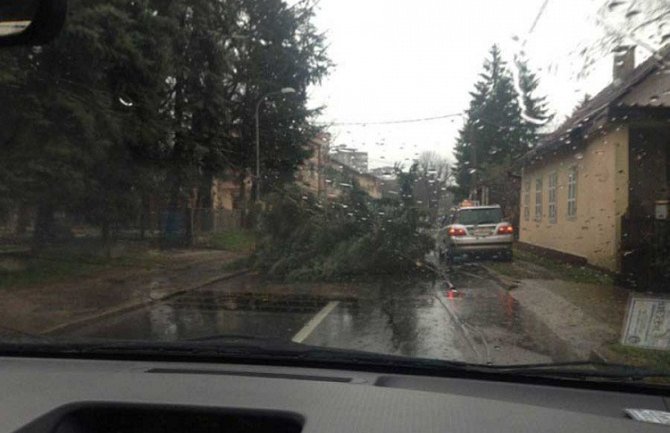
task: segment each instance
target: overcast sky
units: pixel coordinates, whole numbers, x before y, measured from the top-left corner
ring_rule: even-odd
[[[468,105],[471,91],[489,49],[494,42],[500,45],[504,56],[509,59],[520,49],[521,42],[527,39],[525,51],[531,65],[541,77],[541,92],[548,96],[551,107],[562,120],[587,91],[593,95],[611,80],[611,60],[609,55],[594,67],[587,79],[576,79],[583,65],[580,56],[572,52],[595,35],[594,15],[600,0],[549,0],[533,32],[528,33],[545,0],[404,0],[321,0],[316,23],[327,35],[330,47],[329,54],[337,66],[321,86],[311,90],[311,104],[328,106],[321,120],[328,122],[373,122],[430,117],[462,112]],[[334,135],[333,146],[342,144],[368,151],[370,155],[370,166],[392,165],[396,161],[408,161],[424,150],[434,150],[450,159],[462,117],[395,125],[335,126],[329,130]]]

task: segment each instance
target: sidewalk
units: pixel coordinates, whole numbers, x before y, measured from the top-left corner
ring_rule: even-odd
[[[630,291],[606,281],[599,283],[597,276],[593,278],[574,278],[567,264],[565,270],[548,269],[530,261],[516,259],[511,268],[501,271],[501,267],[492,264],[484,266],[520,305],[548,327],[565,346],[569,347],[573,357],[585,360],[591,359],[618,362],[617,356],[608,349],[618,342],[625,317]],[[580,269],[582,273],[587,271]],[[589,281],[577,281],[581,279]]]
[[[150,268],[140,267],[122,267],[103,271],[87,277],[54,283],[0,290],[0,332],[12,334],[51,334],[107,316],[148,304],[238,274],[227,269],[226,265],[242,258],[244,254],[222,251],[206,250],[162,252],[158,263]]]

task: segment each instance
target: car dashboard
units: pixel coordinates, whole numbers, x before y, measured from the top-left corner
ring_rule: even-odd
[[[0,431],[29,433],[148,432],[273,432],[458,433],[491,432],[501,433],[548,432],[667,432],[667,426],[631,420],[623,411],[628,408],[666,410],[669,402],[665,396],[448,377],[436,377],[356,371],[257,365],[111,360],[50,359],[0,357],[1,376]]]

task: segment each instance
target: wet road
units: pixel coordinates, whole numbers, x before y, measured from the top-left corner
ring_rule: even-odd
[[[284,287],[279,290],[251,275],[221,282],[68,332],[67,336],[123,339],[177,340],[224,334],[263,336],[302,342],[307,344],[409,356],[455,360],[479,363],[508,364],[547,362],[560,359],[562,354],[553,352],[550,333],[520,308],[509,294],[488,278],[480,265],[460,265],[444,272],[457,290],[452,290],[442,277],[429,281],[390,281],[357,285],[345,296],[326,292],[315,295]]]

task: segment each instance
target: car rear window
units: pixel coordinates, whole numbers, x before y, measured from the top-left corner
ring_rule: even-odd
[[[471,209],[461,210],[457,212],[454,221],[454,223],[466,225],[496,224],[502,221],[502,212],[500,208],[484,208],[482,209]]]

